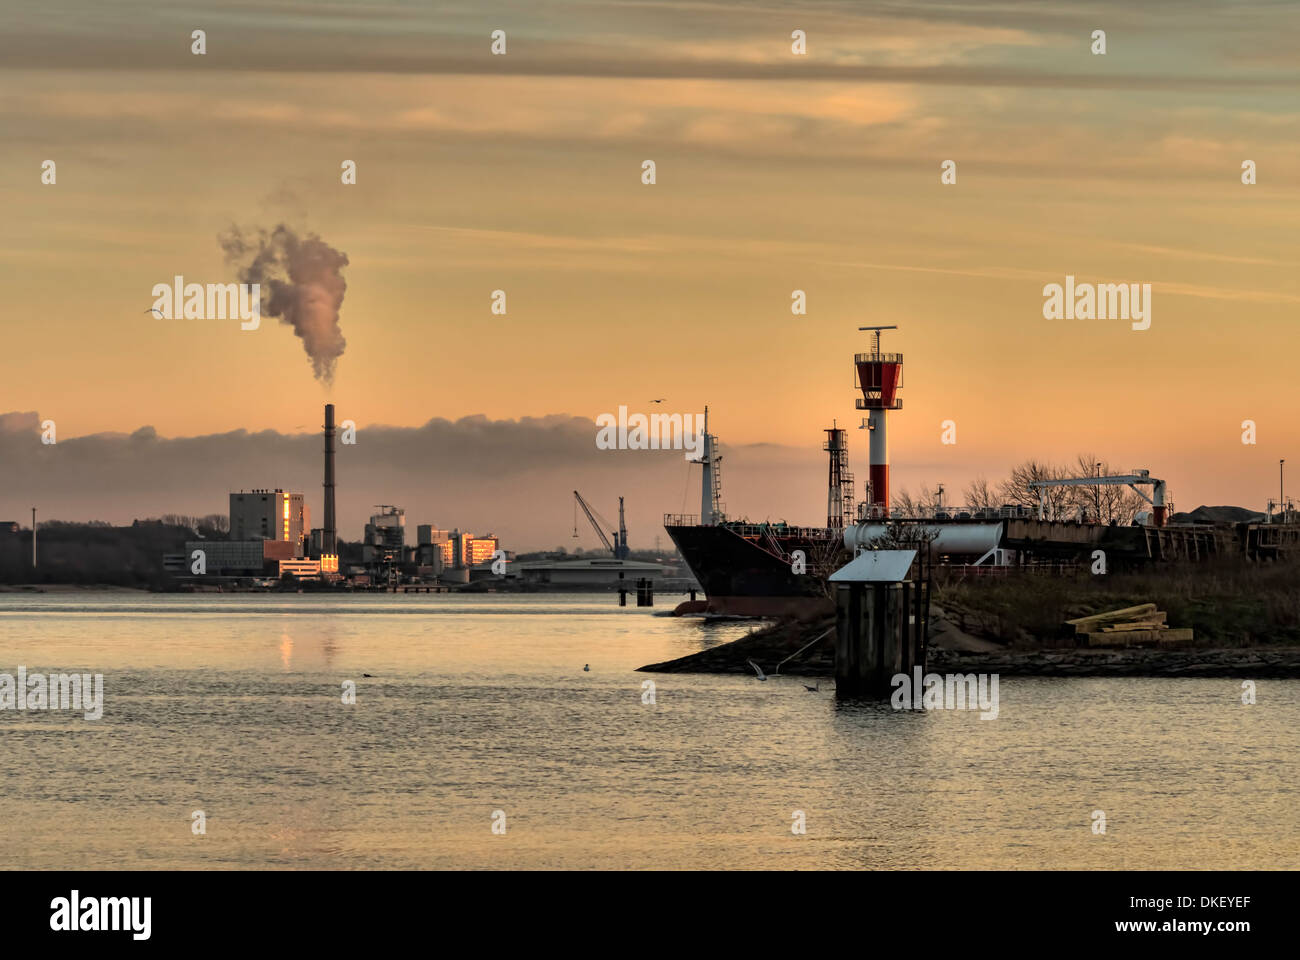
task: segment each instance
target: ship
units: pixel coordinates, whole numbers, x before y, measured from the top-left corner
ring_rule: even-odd
[[[833,610],[826,578],[845,559],[845,525],[885,517],[888,500],[888,451],[885,412],[902,408],[896,392],[902,383],[902,354],[881,352],[880,333],[895,326],[859,327],[873,334],[872,351],[854,356],[858,387],[862,394],[855,405],[868,413],[861,425],[870,435],[870,477],[863,502],[855,502],[854,479],[849,467],[846,433],[834,420],[822,448],[828,453],[827,520],[825,527],[803,527],[780,522],[755,522],[727,518],[721,498],[721,477],[717,438],[709,432],[706,406],[701,457],[691,462],[703,466],[700,515],[665,515],[664,527],[706,596],[677,606],[676,614],[709,614],[743,616],[809,616]]]
[[[675,614],[696,613],[754,617],[795,616],[832,610],[824,577],[797,573],[796,553],[801,551],[805,557],[819,557],[832,550],[837,556],[842,543],[842,530],[791,526],[783,523],[754,524],[729,520],[710,525],[698,524],[698,516],[666,516],[665,529],[705,594],[705,599],[684,602],[677,607]]]
[[[706,406],[702,456],[694,462],[703,465],[701,515],[665,515],[663,526],[702,589],[706,599],[686,601],[674,612],[758,617],[815,615],[833,610],[826,578],[843,561],[845,521],[868,511],[854,502],[854,476],[849,472],[846,432],[835,423],[825,430],[829,463],[827,525],[820,527],[794,526],[783,521],[758,523],[728,518],[721,500],[720,460],[716,437],[709,433]]]

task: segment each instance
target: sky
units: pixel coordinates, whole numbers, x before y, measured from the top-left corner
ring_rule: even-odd
[[[663,513],[678,511],[691,478],[679,455],[596,452],[573,446],[587,421],[619,407],[709,413],[725,446],[724,491],[730,512],[814,524],[824,519],[823,428],[858,424],[851,354],[868,348],[863,324],[897,324],[884,345],[905,355],[904,406],[890,421],[894,487],[1002,479],[1022,459],[1071,460],[1081,451],[1166,479],[1177,509],[1228,502],[1258,509],[1277,491],[1279,457],[1300,457],[1296,380],[1300,177],[1300,5],[1278,2],[812,2],[775,4],[682,0],[505,3],[59,0],[0,8],[0,414],[11,436],[0,445],[0,519],[43,516],[128,522],[133,516],[224,511],[226,489],[300,485],[319,512],[319,481],[310,457],[325,401],[359,425],[358,460],[371,435],[410,441],[373,445],[351,488],[340,462],[342,533],[356,537],[373,502],[404,503],[415,521],[497,532],[513,548],[551,547],[572,534],[571,489],[580,488],[608,517],[627,494],[636,545],[648,546]],[[148,313],[155,283],[236,281],[218,238],[232,227],[270,229],[282,222],[346,254],[341,353],[330,384],[318,380],[300,339],[271,317],[249,332],[233,321],[166,319]],[[1127,320],[1044,320],[1043,287],[1070,274],[1082,282],[1152,284],[1151,328],[1134,331]],[[88,450],[153,445],[139,476],[86,459]],[[217,457],[186,484],[167,484],[183,450]],[[849,430],[857,478],[866,479],[864,432]],[[514,438],[488,465],[483,430]],[[55,420],[58,444],[40,450],[34,424]],[[256,446],[255,437],[278,437],[283,461]],[[791,291],[806,291],[807,315],[791,314]],[[492,31],[506,31],[506,55],[491,54]],[[807,55],[791,53],[792,31],[806,32]],[[506,315],[491,313],[492,291],[506,291]],[[206,54],[191,53],[193,29],[206,31]],[[1257,183],[1241,183],[1242,161],[1255,161]],[[943,420],[955,422],[957,443],[941,443]],[[1092,54],[1094,30],[1105,30],[1106,54]],[[56,183],[42,183],[43,161],[56,161]],[[956,163],[956,184],[940,182],[945,160]],[[1246,419],[1256,422],[1257,443],[1241,443]],[[643,161],[655,161],[656,183],[642,184]],[[356,162],[356,184],[340,182],[346,160]]]

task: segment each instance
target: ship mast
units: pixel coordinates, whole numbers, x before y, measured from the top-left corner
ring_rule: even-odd
[[[703,445],[701,458],[697,461],[703,465],[701,492],[701,505],[700,524],[705,525],[715,525],[725,519],[721,501],[721,486],[719,465],[722,458],[716,452],[716,437],[708,432],[708,406],[704,411]]]

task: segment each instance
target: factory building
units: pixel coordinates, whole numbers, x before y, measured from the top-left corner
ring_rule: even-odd
[[[321,572],[321,561],[305,558],[294,558],[278,561],[277,575],[282,578],[287,572],[300,579],[317,578]]]
[[[424,545],[439,544],[449,541],[452,531],[442,530],[430,524],[422,524],[417,526],[417,544],[423,546]]]
[[[417,544],[414,551],[413,563],[422,568],[426,568],[422,572],[435,576],[451,564],[444,554],[444,548],[450,548],[450,531],[442,530],[430,524],[422,524],[417,526]]]
[[[292,557],[303,557],[306,552],[306,538],[310,529],[310,512],[302,493],[289,493],[277,487],[275,490],[256,490],[230,494],[230,537],[232,541],[266,540],[286,542],[293,546]]]
[[[290,559],[292,555],[289,544],[271,540],[203,540],[186,542],[183,571],[187,573],[191,571],[195,551],[203,551],[207,576],[241,577],[250,576],[261,576],[268,565],[272,568],[282,559]]]
[[[432,535],[441,535],[437,538],[431,535],[429,545],[437,549],[440,554],[443,568],[466,568],[480,565],[490,562],[499,547],[499,540],[490,534],[486,536],[480,537],[468,532],[463,533],[456,529],[449,532],[441,531],[423,524],[419,529],[423,538],[425,531],[432,531]]]
[[[363,559],[366,564],[402,562],[405,543],[405,513],[403,509],[390,505],[379,505],[380,513],[372,515],[369,522],[365,527],[363,543]]]
[[[476,566],[490,562],[498,549],[498,539],[492,536],[478,537],[469,534],[463,539],[462,550],[462,558],[465,566]]]

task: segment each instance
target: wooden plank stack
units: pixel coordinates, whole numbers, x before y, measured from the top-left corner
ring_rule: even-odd
[[[1167,613],[1158,610],[1153,602],[1069,620],[1065,623],[1073,627],[1076,642],[1078,646],[1099,647],[1148,645],[1176,646],[1191,643],[1194,631],[1190,628],[1170,628],[1167,624]]]

